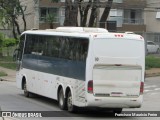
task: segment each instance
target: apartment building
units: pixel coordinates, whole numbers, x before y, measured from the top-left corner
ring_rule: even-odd
[[[144,31],[145,33],[146,29],[146,25],[144,19],[144,10],[146,6],[146,0],[114,0],[114,2],[111,10],[110,13],[108,20],[109,21],[116,21],[117,29],[117,31],[129,31],[140,32]]]
[[[158,0],[115,0],[112,2],[114,2],[107,21],[110,22],[116,22],[116,30],[119,31],[126,31],[143,32],[147,32],[145,31],[152,32],[160,32],[160,1]],[[20,0],[23,6],[27,6],[25,12],[26,19],[27,23],[27,29],[35,28],[42,29],[50,28],[59,26],[63,26],[63,24],[65,17],[65,0],[61,0],[60,2],[51,2],[51,0]],[[100,8],[99,19],[104,9],[105,8]],[[20,18],[19,20],[19,24],[23,26],[23,20],[22,22]],[[103,2],[107,0],[105,0],[100,0],[100,2]],[[52,27],[51,25],[52,22]]]
[[[160,0],[146,0],[147,3],[144,14],[145,18],[146,30],[147,32],[145,36],[146,40],[153,41],[160,45]]]
[[[60,2],[51,2],[51,0],[20,0],[22,5],[25,6],[27,6],[25,12],[26,19],[27,23],[27,29],[35,28],[42,29],[51,28],[53,27],[54,28],[58,26],[63,26],[63,24],[65,17],[65,0],[61,0]],[[113,3],[114,1],[112,8],[110,12],[110,15],[107,21],[112,22],[116,22],[117,31],[146,31],[146,26],[144,20],[144,9],[146,6],[146,0],[114,0]],[[98,15],[101,15],[104,8],[100,8],[100,14]],[[105,0],[100,0],[100,2],[103,2],[107,0]],[[21,20],[19,20],[21,26],[22,23],[23,24]]]
[[[149,32],[160,32],[160,0],[145,0],[147,1],[147,5],[145,9],[145,13],[144,11],[145,15],[144,13],[146,20],[145,18],[145,23],[147,26],[146,25],[146,30]]]
[[[25,14],[27,25],[27,29],[37,28],[38,29],[54,28],[58,26],[62,26],[64,21],[65,16],[65,12],[64,1],[66,0],[61,0],[61,2],[53,2],[50,0],[20,0],[22,5],[25,7],[26,6]],[[19,23],[21,27],[22,27],[23,21],[19,18]]]

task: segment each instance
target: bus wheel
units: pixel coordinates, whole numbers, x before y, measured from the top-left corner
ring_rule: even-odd
[[[24,85],[24,93],[25,97],[29,97],[29,93],[30,94],[27,89],[27,84],[25,80]]]
[[[64,96],[63,89],[60,89],[59,93],[58,94],[58,100],[60,109],[65,110],[66,106],[66,102]]]
[[[73,101],[71,92],[70,90],[67,96],[67,107],[69,112],[76,112],[76,108],[77,110],[76,106],[73,105]]]

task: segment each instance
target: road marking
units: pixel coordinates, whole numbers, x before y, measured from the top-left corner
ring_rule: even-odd
[[[144,92],[155,91],[153,90],[144,90]]]
[[[160,88],[156,88],[153,90],[160,90]]]
[[[155,85],[151,85],[147,86],[144,86],[144,88],[153,88],[158,86]]]

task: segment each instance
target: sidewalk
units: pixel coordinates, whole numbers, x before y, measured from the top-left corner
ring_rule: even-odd
[[[1,67],[0,66],[0,71],[5,71],[3,72],[7,73],[8,76],[2,77],[0,77],[0,81],[8,81],[15,82],[16,80],[16,71],[14,70],[8,69]],[[149,77],[160,76],[160,68],[153,68],[145,71],[146,73],[146,77]]]
[[[15,82],[16,80],[16,71],[14,70],[9,69],[1,67],[0,66],[0,71],[5,71],[3,72],[7,73],[8,76],[0,77],[0,80],[3,81],[10,81]]]
[[[17,118],[15,118],[5,117],[5,118],[0,117],[0,120],[21,120]]]

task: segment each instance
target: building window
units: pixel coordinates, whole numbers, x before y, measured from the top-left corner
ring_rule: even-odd
[[[59,12],[58,8],[40,8],[40,22],[59,22]]]
[[[141,9],[125,9],[124,12],[124,18],[123,23],[126,24],[144,24],[143,14],[143,10]]]
[[[160,9],[157,10],[156,18],[159,19],[160,19]]]
[[[122,27],[123,21],[123,10],[121,9],[111,9],[110,12],[109,19],[107,20],[112,21],[116,21],[117,27]]]
[[[123,0],[113,0],[114,3],[123,3]]]

